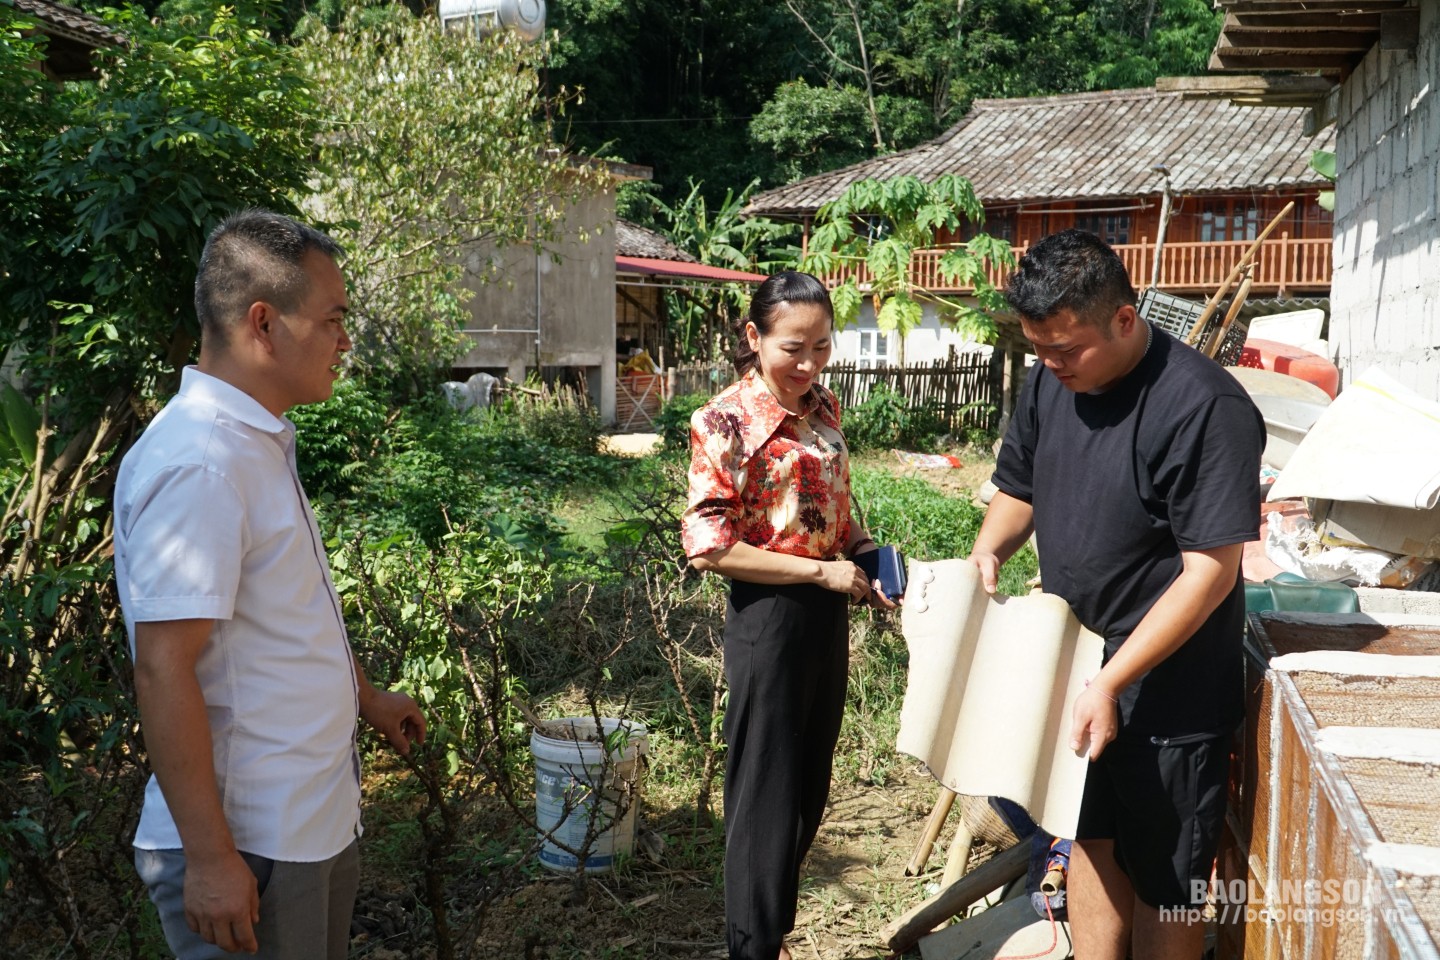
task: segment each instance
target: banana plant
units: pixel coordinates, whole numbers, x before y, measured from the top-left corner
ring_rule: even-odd
[[[1310,167],[1327,180],[1333,184],[1336,179],[1336,156],[1333,151],[1317,150],[1312,153],[1309,163]],[[1335,191],[1331,189],[1319,191],[1317,202],[1322,209],[1333,212],[1335,207]]]
[[[33,467],[35,459],[41,419],[34,406],[9,382],[0,383],[0,463],[12,462],[18,458],[26,469]]]

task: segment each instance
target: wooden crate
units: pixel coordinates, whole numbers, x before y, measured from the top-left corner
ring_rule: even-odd
[[[1246,731],[1237,743],[1239,785],[1232,788],[1232,804],[1217,873],[1223,883],[1244,876],[1251,899],[1238,928],[1233,915],[1217,930],[1217,959],[1273,960],[1440,960],[1434,935],[1440,930],[1440,885],[1405,884],[1392,870],[1369,863],[1364,852],[1378,841],[1440,843],[1432,812],[1440,807],[1440,778],[1420,767],[1389,761],[1353,761],[1318,750],[1315,737],[1323,726],[1395,726],[1440,727],[1440,680],[1421,678],[1352,678],[1269,670],[1257,685],[1255,676],[1262,662],[1277,654],[1319,649],[1418,655],[1440,655],[1440,626],[1378,623],[1366,618],[1287,614],[1277,618],[1252,616],[1249,646]]]

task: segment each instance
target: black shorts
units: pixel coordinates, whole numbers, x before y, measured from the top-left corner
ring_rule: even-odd
[[[1195,881],[1209,882],[1226,806],[1226,788],[1229,770],[1230,737],[1223,737],[1179,745],[1160,746],[1143,742],[1113,741],[1088,771],[1076,833],[1076,840],[1113,840],[1115,859],[1131,881],[1135,894],[1143,902],[1155,908],[1195,905]]]

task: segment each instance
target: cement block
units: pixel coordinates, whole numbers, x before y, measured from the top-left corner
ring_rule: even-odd
[[[1377,237],[1376,211],[1373,202],[1368,202],[1363,209],[1360,221],[1358,254],[1362,262],[1369,252],[1374,249]],[[1373,189],[1373,173],[1370,173],[1370,183]]]
[[[1423,247],[1413,247],[1400,254],[1401,278],[1404,290],[1408,293],[1420,291],[1426,265],[1423,261]],[[1423,323],[1423,317],[1417,314],[1414,318],[1416,328]]]
[[[1434,208],[1434,178],[1423,174],[1420,170],[1412,169],[1405,178],[1407,215],[1406,220],[1407,227],[1414,227],[1433,219],[1435,215]]]
[[[1429,158],[1430,164],[1426,178],[1430,186],[1431,205],[1430,212],[1430,220],[1433,224],[1440,213],[1440,158],[1432,154]],[[1432,231],[1432,244],[1434,235]]]

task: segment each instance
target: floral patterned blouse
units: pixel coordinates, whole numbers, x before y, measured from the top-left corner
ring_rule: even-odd
[[[691,464],[688,476],[688,505],[682,519],[682,539],[687,556],[692,558],[743,542],[774,552],[823,559],[841,556],[852,532],[848,454],[841,432],[839,403],[831,392],[816,383],[806,395],[803,415],[787,413],[754,369],[696,411],[691,420]]]

